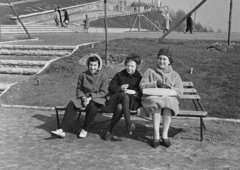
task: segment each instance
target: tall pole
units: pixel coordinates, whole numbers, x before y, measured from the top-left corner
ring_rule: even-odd
[[[17,13],[13,7],[12,5],[11,7],[12,9],[20,23],[24,29],[27,34],[29,38],[30,39],[31,39],[30,35],[25,27],[22,22]],[[12,4],[8,1],[10,0],[7,0],[10,5]]]
[[[174,26],[168,31],[162,35],[159,39],[159,42],[163,39],[172,31],[179,25],[189,16],[198,9],[201,5],[207,1],[208,0],[203,0],[193,9],[184,17]]]
[[[139,22],[138,27],[138,31],[140,31],[141,24],[140,21],[140,0],[139,1],[139,5],[138,14]]]
[[[108,43],[107,28],[107,0],[104,0],[104,11],[105,17],[104,18],[105,32],[105,64],[108,65]]]
[[[231,41],[230,43],[231,31],[231,23],[232,9],[232,2],[233,4],[232,0],[230,0],[230,6],[229,17],[229,21],[228,34],[228,45],[230,45]]]

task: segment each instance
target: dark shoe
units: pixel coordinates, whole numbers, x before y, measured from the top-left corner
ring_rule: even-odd
[[[152,142],[152,146],[155,148],[157,148],[160,144],[160,143],[159,139],[155,139],[153,138]]]
[[[165,139],[161,138],[161,145],[166,146],[164,147],[168,148],[172,145],[171,144],[169,139]]]
[[[107,141],[109,141],[113,136],[110,132],[106,132],[103,136],[102,138]]]
[[[127,129],[129,134],[132,135],[132,133],[135,129],[135,126],[133,122]]]

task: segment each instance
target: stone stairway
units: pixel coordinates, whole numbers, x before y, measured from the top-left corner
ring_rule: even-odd
[[[0,45],[0,93],[10,86],[10,85],[14,83],[22,80],[28,78],[28,77],[37,73],[50,61],[48,60],[54,59],[58,57],[62,57],[67,56],[75,49],[75,46],[45,46],[47,45],[41,46],[19,45]]]
[[[60,27],[54,26],[54,22],[52,25],[42,25],[38,24],[30,25],[25,25],[25,27],[29,33],[58,33],[60,32],[65,33],[78,31],[83,31],[82,27],[79,27],[79,25],[70,24],[68,27]],[[21,25],[2,25],[0,26],[1,32],[1,34],[19,34],[26,33],[24,29]]]

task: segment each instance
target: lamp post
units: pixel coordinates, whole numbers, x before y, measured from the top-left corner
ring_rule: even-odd
[[[104,19],[105,33],[105,64],[108,65],[108,43],[107,28],[107,0],[104,0],[104,17],[105,15]]]
[[[230,6],[229,17],[229,21],[228,34],[228,45],[230,45],[231,29],[231,23],[232,9],[232,2],[233,4],[232,0],[230,0]]]

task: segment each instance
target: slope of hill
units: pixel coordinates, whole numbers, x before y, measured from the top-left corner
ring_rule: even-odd
[[[134,28],[138,28],[139,16],[138,19],[136,21],[135,25],[134,22],[137,16],[137,14],[131,14],[133,15],[120,16],[112,17],[107,19],[107,23],[109,28],[132,28],[133,24],[134,26]],[[161,28],[161,24],[162,25],[164,21],[164,17],[162,16],[160,12],[156,11],[150,11],[142,14],[144,15],[140,17],[141,28],[144,29],[153,30],[154,28],[154,27],[151,23],[151,22],[155,24],[159,27]],[[92,21],[90,22],[90,26],[93,27],[104,27],[104,19],[102,18],[94,21]]]
[[[25,15],[27,14],[40,12],[54,9],[55,8],[58,6],[60,6],[60,8],[72,6],[81,4],[93,2],[97,1],[99,0],[37,0],[33,1],[27,1],[23,3],[12,3],[14,4],[14,8],[18,15]],[[13,16],[14,14],[12,10],[9,6],[1,6],[0,9],[0,14],[1,24],[16,24],[15,22],[10,19],[11,14]],[[1,0],[0,3],[8,3],[7,0]]]

